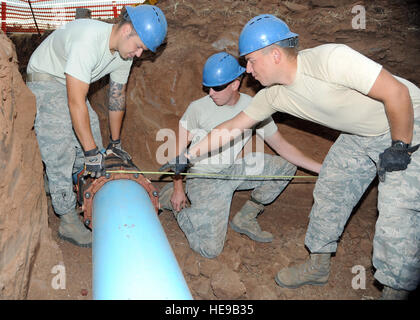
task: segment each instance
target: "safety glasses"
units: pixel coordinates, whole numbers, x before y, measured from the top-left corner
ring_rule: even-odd
[[[204,87],[209,91],[211,89],[212,89],[217,92],[219,92],[227,88],[232,82],[228,82],[230,83],[227,83],[223,85],[211,87]]]

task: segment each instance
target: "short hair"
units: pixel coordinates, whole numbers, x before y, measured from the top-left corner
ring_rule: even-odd
[[[118,31],[122,26],[128,24],[130,25],[132,30],[130,34],[130,36],[138,35],[127,12],[124,7],[120,15],[117,19],[117,23],[116,21]]]
[[[245,76],[245,73],[244,73],[242,74],[233,80],[232,82],[237,80],[238,82],[239,80],[238,92],[242,84],[242,82]]]
[[[297,56],[299,51],[298,47],[281,47],[281,49],[285,52],[287,56],[291,57],[295,57]]]
[[[265,54],[272,51],[273,48],[278,48],[284,51],[289,58],[293,58],[297,57],[299,51],[298,46],[290,47],[285,47],[279,44],[281,43],[277,42],[276,42],[264,48],[263,51]]]

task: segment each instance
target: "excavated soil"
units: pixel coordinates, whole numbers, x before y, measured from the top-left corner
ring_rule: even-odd
[[[169,27],[167,47],[154,59],[136,60],[129,80],[127,110],[122,136],[126,148],[133,156],[135,163],[144,170],[156,170],[160,165],[156,162],[155,153],[161,142],[156,140],[156,133],[161,128],[174,128],[189,102],[204,95],[201,89],[201,69],[206,58],[221,49],[237,54],[237,41],[241,28],[252,17],[261,13],[273,13],[284,19],[292,30],[300,34],[301,49],[331,42],[345,43],[380,63],[393,73],[420,84],[419,66],[420,38],[419,5],[414,1],[381,0],[367,3],[350,0],[276,1],[208,1],[185,1],[163,0],[158,3],[167,16]],[[221,255],[214,259],[206,259],[193,252],[171,213],[164,210],[159,217],[194,299],[248,299],[285,300],[332,299],[345,300],[374,299],[379,296],[381,287],[373,278],[372,243],[377,215],[377,180],[373,183],[353,213],[341,237],[336,254],[332,260],[332,269],[328,284],[324,286],[307,286],[296,289],[280,288],[273,280],[278,269],[306,260],[308,252],[303,244],[312,204],[313,179],[294,179],[274,203],[268,206],[258,220],[263,229],[274,234],[273,243],[258,243],[228,228],[225,247]],[[92,274],[91,249],[79,248],[56,237],[59,221],[49,204],[48,220],[52,235],[62,252],[63,260],[52,264],[63,263],[66,271],[66,289],[55,290],[50,286],[54,273],[44,273],[44,278],[32,276],[28,299],[66,299],[87,300],[92,298]],[[275,119],[282,134],[307,154],[321,162],[339,133],[289,116],[277,115]],[[104,143],[108,141],[106,110],[106,80],[92,86],[90,99],[101,120]],[[40,40],[34,36],[30,39],[15,35],[11,37],[16,45],[22,75],[29,55]],[[356,5],[363,5],[366,11],[366,29],[352,29],[352,8]],[[231,218],[249,197],[250,191],[236,192],[232,203]],[[357,289],[352,286],[359,271],[355,271],[354,266],[362,266],[366,275],[366,287]],[[247,76],[241,90],[253,95],[259,86]],[[162,187],[165,183],[154,181],[156,187]],[[309,175],[300,169],[296,175]],[[412,299],[419,296],[414,292]]]

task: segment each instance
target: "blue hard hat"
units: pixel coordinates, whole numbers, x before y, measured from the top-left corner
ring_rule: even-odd
[[[203,85],[207,87],[213,87],[223,85],[229,83],[237,78],[245,72],[245,68],[241,67],[238,62],[236,58],[229,54],[225,52],[221,52],[213,55],[208,58],[204,66],[203,71]]]
[[[156,52],[157,48],[161,45],[165,38],[167,33],[167,22],[165,16],[160,8],[156,6],[150,5],[140,5],[135,7],[128,6],[126,7],[127,13],[132,23],[135,30],[140,38],[147,48],[153,52]]]
[[[298,34],[291,32],[284,21],[270,14],[262,14],[251,19],[244,27],[241,32],[239,39],[239,47],[240,57],[273,44],[279,42],[282,47],[293,47],[297,46]]]

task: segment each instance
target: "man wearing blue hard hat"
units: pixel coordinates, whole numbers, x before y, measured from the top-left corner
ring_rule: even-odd
[[[323,163],[314,191],[314,202],[305,241],[311,255],[306,262],[300,265],[280,270],[275,277],[276,284],[288,288],[296,288],[305,285],[323,285],[327,283],[330,272],[330,260],[349,217],[364,193],[375,177],[379,176],[378,197],[378,216],[373,243],[373,264],[376,269],[375,278],[384,286],[381,299],[407,299],[410,291],[415,290],[420,280],[420,152],[416,152],[420,142],[420,89],[411,82],[391,74],[379,64],[343,44],[328,44],[300,51],[296,50],[298,35],[290,31],[286,23],[273,15],[265,14],[253,18],[244,26],[239,39],[240,55],[246,58],[248,72],[267,88],[260,91],[245,110],[215,129],[248,128],[277,112],[284,112],[343,132],[331,148]],[[202,143],[190,149],[189,154],[184,154],[192,163],[196,151],[205,152],[219,146],[215,142],[207,149],[208,139],[203,139]],[[182,165],[178,165],[176,171],[183,171]]]
[[[110,142],[105,153],[114,153],[123,160],[131,160],[130,156],[121,146],[120,133],[125,110],[125,93],[127,80],[134,57],[140,57],[144,50],[155,52],[164,40],[167,30],[167,24],[164,14],[157,6],[142,5],[134,8],[128,7],[121,21],[117,25],[89,19],[77,19],[66,24],[49,35],[32,54],[27,69],[27,85],[36,97],[37,112],[35,122],[35,130],[46,172],[54,211],[60,217],[59,236],[72,243],[84,247],[90,247],[92,240],[91,232],[82,224],[76,209],[76,198],[73,190],[72,175],[84,168],[86,173],[95,178],[100,177],[104,169],[104,155],[98,117],[90,105],[87,96],[90,84],[109,74],[109,118]]]
[[[273,234],[262,230],[257,221],[257,216],[264,210],[264,206],[274,201],[290,181],[286,179],[269,180],[263,178],[250,180],[234,178],[230,176],[252,175],[269,176],[290,176],[295,174],[296,166],[288,161],[295,162],[310,170],[318,172],[322,165],[305,156],[282,137],[271,117],[267,118],[255,127],[257,135],[283,157],[270,155],[259,152],[246,154],[243,158],[237,158],[252,135],[252,130],[235,140],[232,144],[196,162],[188,171],[194,175],[186,178],[186,194],[183,187],[182,175],[175,176],[174,182],[164,186],[160,193],[161,207],[173,211],[180,227],[185,234],[192,249],[207,258],[214,258],[222,252],[224,245],[233,195],[236,190],[252,190],[251,197],[235,215],[230,223],[232,229],[258,242],[272,242]],[[195,145],[215,127],[243,111],[250,103],[251,97],[238,91],[244,69],[233,56],[225,52],[221,52],[208,57],[203,69],[203,86],[209,90],[209,94],[191,103],[180,120],[178,137],[187,137],[178,141],[176,150],[183,150],[190,144]],[[187,207],[187,195],[192,205]],[[167,166],[163,166],[160,170],[165,170]]]

